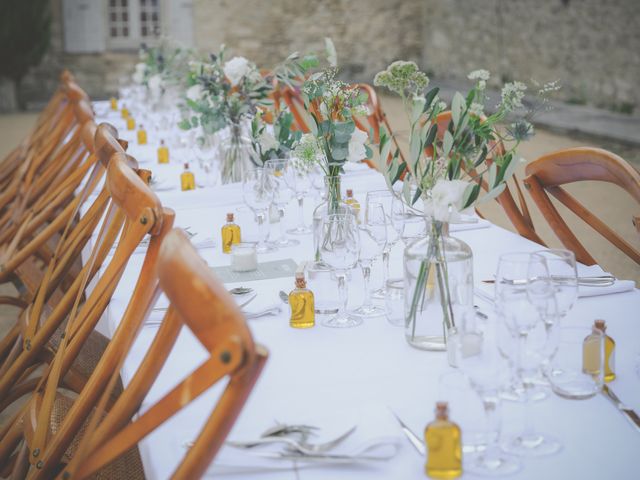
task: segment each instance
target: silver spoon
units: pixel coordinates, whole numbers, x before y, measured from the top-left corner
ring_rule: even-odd
[[[242,287],[236,287],[229,290],[229,292],[233,295],[244,295],[252,292],[255,290],[253,289],[254,288],[241,286]]]
[[[283,443],[298,452],[307,455],[313,455],[331,450],[342,442],[354,432],[357,427],[355,426],[333,440],[320,444],[314,444],[302,443],[287,437],[270,437],[262,438],[252,441],[227,441],[226,444],[233,447],[243,449],[251,449],[258,446],[277,443]]]

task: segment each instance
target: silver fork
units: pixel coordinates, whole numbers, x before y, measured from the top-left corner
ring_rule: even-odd
[[[355,426],[350,429],[333,440],[320,444],[311,444],[304,442],[297,441],[287,437],[266,437],[251,441],[227,441],[226,444],[233,447],[241,449],[250,449],[264,445],[280,443],[284,444],[291,449],[305,455],[315,455],[326,452],[334,448],[341,443],[353,433],[357,427]]]

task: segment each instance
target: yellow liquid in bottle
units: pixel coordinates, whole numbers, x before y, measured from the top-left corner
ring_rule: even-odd
[[[130,115],[130,114],[129,110],[125,107],[124,106],[121,110],[121,116],[123,119],[127,119]]]
[[[137,140],[139,145],[146,145],[147,143],[147,134],[146,130],[142,129],[139,129],[137,133]]]
[[[195,178],[193,173],[189,171],[184,171],[181,175],[181,190],[183,191],[194,190],[195,188]]]
[[[135,128],[135,121],[131,116],[127,117],[126,124],[128,130],[134,130]]]
[[[615,341],[607,335],[605,337],[605,374],[604,379],[606,383],[612,381],[616,378],[615,369]]]
[[[459,477],[462,473],[462,462],[461,433],[459,427],[455,424],[445,419],[437,419],[428,425],[425,431],[425,442],[428,450],[427,459],[425,470],[428,477],[439,479],[451,479]]]
[[[583,372],[592,375],[596,381],[601,373],[601,367],[600,336],[596,334],[591,334],[586,337],[583,343]]]
[[[226,254],[231,253],[233,243],[234,244],[241,243],[241,234],[240,227],[233,223],[228,223],[223,226],[221,230],[222,242],[222,251]]]
[[[354,213],[356,217],[358,223],[360,223],[359,213],[361,208],[359,203],[356,199],[352,197],[348,197],[345,201],[345,203],[351,206],[354,211]]]
[[[289,295],[289,302],[291,310],[290,326],[294,328],[312,328],[315,324],[315,317],[314,296],[312,292],[305,288],[295,288]]]
[[[159,165],[160,164],[165,164],[169,163],[169,151],[167,147],[165,146],[160,146],[157,151],[157,156]]]
[[[117,103],[117,99],[113,97],[111,97],[110,100],[110,106],[111,110],[116,111],[117,111],[118,107]]]

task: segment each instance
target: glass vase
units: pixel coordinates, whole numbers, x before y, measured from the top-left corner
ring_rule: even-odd
[[[313,240],[315,269],[330,268],[321,260],[319,250],[320,238],[322,231],[322,226],[324,218],[328,215],[333,214],[353,213],[353,209],[349,205],[342,201],[341,194],[341,176],[325,176],[324,181],[326,194],[323,201],[314,209],[313,216]]]
[[[455,333],[456,321],[473,307],[473,270],[472,251],[466,243],[449,235],[449,225],[443,222],[427,220],[427,236],[416,240],[406,247],[404,252],[405,326],[405,336],[408,343],[413,347],[424,350],[439,351],[447,350],[447,338]]]
[[[260,165],[249,134],[241,123],[232,123],[229,128],[229,136],[221,141],[220,154],[221,163],[220,168],[221,181],[223,184],[241,182],[244,176],[247,171]]]

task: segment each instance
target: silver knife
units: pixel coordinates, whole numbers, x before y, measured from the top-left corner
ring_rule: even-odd
[[[426,456],[426,447],[422,439],[415,434],[398,416],[390,407],[389,409],[400,425],[405,435],[408,439],[411,444],[420,455]]]
[[[609,387],[605,384],[602,388],[602,393],[615,405],[618,410],[622,412],[625,416],[640,433],[640,418],[636,412],[632,409],[626,406]]]

